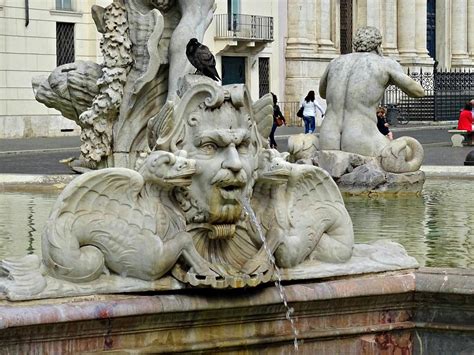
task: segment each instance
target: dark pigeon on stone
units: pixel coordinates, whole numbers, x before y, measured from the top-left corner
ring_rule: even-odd
[[[197,38],[191,38],[186,47],[186,55],[191,64],[197,69],[197,71],[210,78],[216,81],[221,80],[216,69],[216,62],[214,57],[208,47],[198,42]]]

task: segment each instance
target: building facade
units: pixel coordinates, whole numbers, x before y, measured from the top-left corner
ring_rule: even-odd
[[[59,65],[80,60],[89,60],[100,63],[99,41],[100,37],[93,22],[90,9],[93,4],[104,6],[109,4],[111,0],[0,0],[0,138],[10,138],[40,136],[54,136],[79,133],[79,127],[73,122],[64,118],[55,109],[50,109],[35,101],[31,83],[34,76],[47,75]],[[279,88],[284,86],[284,36],[276,22],[286,16],[286,5],[279,1],[271,0],[252,1],[246,0],[239,1],[217,0],[214,19],[206,34],[204,41],[216,55],[217,68],[222,77],[224,84],[235,83],[246,83],[254,100],[273,89],[282,94]]]
[[[440,68],[448,69],[463,68],[474,68],[474,26],[467,25],[474,23],[474,0],[287,0],[287,42],[285,55],[286,61],[286,81],[285,100],[290,101],[298,101],[308,90],[316,90],[320,79],[329,61],[341,54],[351,53],[351,39],[357,28],[363,26],[375,26],[381,31],[383,38],[383,54],[392,57],[408,70],[433,70],[435,63]]]
[[[341,54],[350,52],[352,37],[358,27],[368,25],[378,27],[383,34],[383,52],[411,70],[432,70],[435,63],[442,68],[474,68],[474,26],[467,25],[474,22],[474,0],[217,0],[215,15],[203,41],[216,56],[217,69],[223,80],[223,84],[246,83],[254,100],[271,91],[277,94],[281,101],[300,101],[309,90],[317,90],[320,79],[328,63]],[[78,134],[79,129],[72,121],[62,118],[58,112],[35,101],[31,85],[32,78],[38,75],[48,75],[57,65],[77,60],[90,60],[100,63],[99,35],[93,22],[90,9],[93,4],[107,6],[111,0],[0,0],[0,138]]]
[[[98,61],[98,35],[90,13],[91,5],[99,2],[95,0],[0,0],[0,138],[9,138],[39,136],[55,136],[69,134],[78,134],[79,129],[73,122],[62,117],[59,112],[36,102],[31,84],[32,78],[39,75],[47,75],[58,65],[77,60],[87,60]]]

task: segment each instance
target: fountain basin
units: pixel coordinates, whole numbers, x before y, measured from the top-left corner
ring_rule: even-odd
[[[17,302],[0,300],[0,351],[8,353],[46,352],[69,353],[101,351],[171,352],[175,351],[264,353],[289,352],[293,350],[293,334],[277,289],[271,285],[263,285],[254,289],[226,290],[187,289],[175,284],[175,290],[146,292],[124,295],[99,295]],[[420,268],[378,273],[328,277],[320,274],[317,279],[306,272],[306,278],[294,271],[294,280],[283,282],[290,305],[294,308],[301,353],[333,354],[338,353],[373,354],[387,349],[409,353],[472,353],[474,325],[474,270],[447,268]],[[19,200],[8,200],[8,206],[30,206],[30,213],[17,211],[14,215],[24,214],[25,219],[16,222],[26,228],[24,237],[19,233],[9,236],[4,244],[23,239],[20,249],[0,248],[3,257],[12,253],[23,254],[25,249],[38,255],[39,237],[42,231],[40,216],[47,217],[51,205],[63,186],[53,179],[52,183],[32,184],[26,189],[22,189],[23,183],[3,184],[0,190],[10,198],[15,195]],[[431,260],[447,260],[433,255],[425,260],[415,253],[420,264],[434,265]],[[433,250],[441,248],[432,247],[435,240],[428,234],[420,239]],[[471,266],[471,259],[462,258],[461,266]],[[404,208],[411,203],[399,199],[396,204]],[[351,202],[352,197],[345,201],[351,214]],[[468,237],[463,244],[469,256]],[[43,204],[35,205],[35,198],[43,199]],[[431,223],[420,223],[421,231]],[[386,209],[374,208],[385,216]],[[362,217],[352,216],[355,224]],[[384,201],[382,205],[395,201],[389,199]],[[439,203],[445,201],[435,194]],[[420,250],[419,241],[413,245]],[[356,229],[356,242],[360,242]],[[292,278],[284,271],[287,280]],[[402,230],[403,222],[397,226]],[[379,226],[371,224],[377,231]]]
[[[175,351],[269,353],[293,351],[293,334],[289,323],[284,316],[284,308],[275,287],[266,286],[253,289],[225,291],[197,290],[159,294],[93,296],[14,303],[0,301],[0,351],[7,353],[72,353],[102,351],[125,351],[157,353],[167,353]],[[474,330],[474,272],[470,270],[422,268],[418,270],[409,270],[319,281],[309,280],[304,283],[286,283],[285,288],[290,305],[294,307],[301,353],[335,354],[373,354],[387,349],[408,353],[470,353],[474,348],[472,337]]]

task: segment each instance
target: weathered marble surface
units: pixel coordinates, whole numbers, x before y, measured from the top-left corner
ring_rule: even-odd
[[[306,164],[318,166],[327,171],[337,184],[341,192],[345,193],[354,194],[387,193],[395,194],[404,193],[420,193],[422,189],[425,179],[425,175],[420,169],[414,172],[400,173],[393,173],[386,171],[382,165],[380,159],[376,157],[371,157],[335,150],[328,150],[306,149],[303,147],[312,147],[313,142],[317,141],[310,135],[300,135],[289,138],[289,159],[300,164]]]
[[[167,102],[147,126],[149,151],[137,160],[137,171],[123,168],[110,168],[86,173],[75,179],[64,189],[54,205],[42,237],[42,264],[35,256],[0,261],[3,275],[0,284],[11,299],[25,299],[93,293],[92,281],[98,292],[115,292],[153,289],[153,282],[169,274],[185,284],[218,288],[240,288],[268,282],[277,277],[277,268],[292,268],[307,260],[317,260],[330,264],[341,264],[350,260],[354,242],[352,223],[336,184],[326,172],[318,167],[287,162],[288,155],[265,147],[268,121],[272,121],[272,100],[269,94],[254,103],[244,85],[221,86],[210,79],[199,75],[188,75],[181,79],[177,100]],[[110,273],[131,279],[117,285],[117,278],[101,277]],[[53,279],[60,279],[73,284],[60,284]],[[140,280],[152,282],[144,285]]]
[[[252,289],[228,291],[220,290],[217,295],[207,292],[185,292],[148,295],[118,295],[79,297],[65,299],[32,301],[17,303],[0,300],[0,352],[5,353],[79,353],[99,351],[138,351],[152,353],[167,353],[175,351],[227,352],[264,353],[292,352],[293,337],[289,322],[282,316],[283,307],[276,287],[269,286]],[[333,354],[338,353],[371,354],[387,351],[407,354],[470,353],[472,349],[472,333],[474,329],[474,274],[472,270],[423,268],[416,271],[405,271],[346,277],[318,282],[292,283],[284,286],[290,305],[295,308],[296,324],[299,334],[301,353]]]
[[[376,109],[382,100],[385,89],[389,84],[394,84],[401,88],[407,95],[414,97],[424,96],[423,88],[403,72],[402,68],[395,60],[382,56],[380,49],[382,38],[378,29],[369,26],[358,29],[353,45],[356,52],[340,56],[330,62],[321,80],[319,89],[321,97],[327,100],[327,110],[320,132],[318,149],[323,155],[311,160],[329,171],[331,176],[344,182],[340,187],[356,193],[375,190],[386,192],[420,192],[425,179],[419,174],[415,185],[412,173],[409,178],[393,175],[418,172],[421,166],[424,154],[421,144],[411,137],[401,137],[392,141],[380,133],[377,127]],[[377,169],[370,165],[358,169],[353,174],[352,170],[372,160],[376,161]],[[337,151],[354,154],[354,155],[336,154]],[[348,176],[342,176],[346,173],[352,174]]]
[[[111,4],[105,7],[94,5],[91,12],[98,31],[103,34],[100,47],[104,60],[102,64],[78,61],[58,67],[48,78],[40,77],[33,79],[33,86],[37,100],[49,107],[57,108],[65,117],[73,120],[81,126],[81,155],[77,161],[70,165],[76,170],[115,167],[134,168],[137,157],[147,149],[146,135],[148,121],[156,115],[167,100],[176,100],[179,78],[192,71],[192,67],[184,55],[186,43],[193,37],[201,41],[212,20],[215,7],[215,0],[190,1],[186,0],[161,1],[135,0],[113,0]]]
[[[21,263],[23,273],[28,266],[32,272],[26,273],[34,279],[34,283],[27,279],[16,280],[13,274],[12,279],[0,282],[0,287],[6,298],[13,301],[18,300],[39,299],[78,296],[98,294],[114,294],[135,292],[176,290],[185,289],[191,286],[171,276],[166,276],[156,280],[142,280],[135,278],[111,274],[109,275],[103,274],[91,281],[80,283],[62,280],[49,275],[42,270],[41,260],[36,255],[27,255],[25,259],[8,259],[2,261],[4,267],[8,267],[9,263]],[[370,271],[372,273],[410,269],[418,267],[418,263],[414,258],[407,255],[403,247],[397,243],[382,240],[369,244],[355,244],[353,252],[353,256],[349,261],[337,264],[324,262],[316,260],[308,260],[293,268],[280,268],[280,274],[283,281],[322,279],[335,276],[360,275],[365,274]],[[238,288],[245,285],[239,283],[245,282],[246,286],[256,286],[262,282],[276,281],[278,277],[274,274],[267,274],[264,280],[249,277],[243,280],[230,278],[221,280],[217,284],[213,283],[213,287],[226,288]],[[38,289],[32,289],[33,284]]]

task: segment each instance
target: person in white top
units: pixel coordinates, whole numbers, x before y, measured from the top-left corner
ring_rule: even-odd
[[[321,106],[316,102],[315,97],[315,91],[311,90],[304,99],[301,104],[301,107],[303,107],[303,119],[305,126],[305,133],[311,133],[315,132],[315,124],[316,110],[320,110],[322,117],[324,117],[324,112]]]

